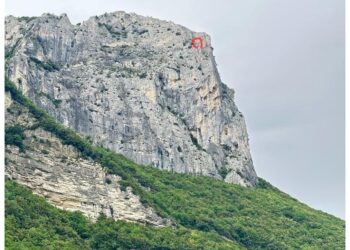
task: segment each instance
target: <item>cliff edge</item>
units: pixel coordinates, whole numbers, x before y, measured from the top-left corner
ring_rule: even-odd
[[[140,164],[149,165],[166,170],[197,175],[204,175],[247,186],[255,186],[257,179],[250,153],[247,133],[244,119],[234,102],[234,91],[227,87],[220,79],[213,54],[210,38],[207,34],[194,32],[182,26],[152,18],[121,12],[115,12],[99,16],[94,16],[80,24],[72,25],[66,15],[57,16],[48,14],[33,18],[8,16],[5,21],[6,73],[11,81],[28,97],[51,114],[60,123],[77,131],[98,145],[102,145],[131,159]],[[191,43],[194,36],[202,37],[204,45],[202,49],[194,49]]]

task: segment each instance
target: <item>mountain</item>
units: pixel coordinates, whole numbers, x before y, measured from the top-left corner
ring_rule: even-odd
[[[234,92],[221,82],[214,60],[209,36],[204,33],[196,33],[173,23],[122,12],[117,12],[91,18],[82,24],[72,25],[66,15],[57,16],[45,14],[40,17],[6,17],[5,46],[6,53],[5,78],[5,173],[6,177],[5,210],[6,249],[270,249],[345,249],[345,224],[343,220],[313,209],[282,192],[256,175],[252,162],[244,119],[234,103]],[[191,47],[192,37],[202,37],[205,46],[201,49]]]
[[[141,166],[110,150],[93,145],[70,129],[64,127],[20,92],[13,83],[6,79],[6,177],[6,249],[257,249],[345,249],[345,223],[340,219],[309,207],[275,188],[260,178],[256,187],[244,187],[203,176],[193,176],[161,170],[148,166]],[[99,217],[95,217],[95,212],[101,213]]]
[[[35,18],[7,16],[5,23],[6,74],[23,93],[48,112],[59,122],[90,138],[96,144],[101,145],[122,154],[140,164],[150,165],[166,170],[197,175],[209,176],[245,186],[256,186],[256,177],[250,153],[247,133],[244,119],[234,103],[234,91],[228,88],[220,79],[216,66],[209,36],[204,33],[197,33],[173,23],[123,12],[115,12],[99,16],[95,16],[80,24],[72,25],[66,15],[57,16],[46,14]],[[200,49],[192,48],[192,39],[199,36],[203,39],[204,47]]]

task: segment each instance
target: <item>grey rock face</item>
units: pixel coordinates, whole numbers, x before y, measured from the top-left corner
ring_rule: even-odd
[[[10,16],[6,18],[6,35],[5,40],[7,60],[6,72],[11,80],[28,96],[63,124],[90,138],[94,143],[103,145],[132,159],[138,163],[152,165],[161,169],[198,175],[205,175],[246,186],[256,185],[256,176],[250,154],[247,134],[244,119],[234,103],[234,92],[221,82],[213,55],[209,36],[204,33],[196,33],[173,23],[122,12],[116,12],[93,17],[78,25],[72,25],[66,15],[57,16],[46,14],[36,18],[17,18]],[[201,49],[195,49],[190,45],[194,36],[201,36],[205,46]]]
[[[139,197],[133,194],[130,186],[125,190],[121,190],[119,183],[120,177],[115,175],[110,175],[104,170],[102,166],[88,159],[83,159],[75,148],[71,146],[63,145],[57,137],[48,132],[39,128],[34,130],[25,130],[26,138],[24,142],[26,148],[25,152],[20,152],[18,147],[7,145],[5,154],[6,158],[6,165],[5,172],[6,176],[23,185],[29,188],[35,193],[43,197],[50,203],[59,208],[71,211],[80,211],[93,221],[95,221],[101,213],[116,220],[123,220],[158,226],[163,226],[172,224],[169,220],[160,218],[151,207],[146,207],[140,202]],[[6,104],[11,112],[6,112],[7,124],[16,125],[30,126],[36,123],[35,119],[21,109],[17,109],[15,103],[9,102],[10,98],[7,97]]]

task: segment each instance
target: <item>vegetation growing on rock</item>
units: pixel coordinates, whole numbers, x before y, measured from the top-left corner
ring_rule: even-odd
[[[6,91],[10,92],[13,100],[20,104],[36,118],[39,126],[48,131],[53,133],[64,143],[74,146],[85,157],[92,159],[108,169],[109,174],[119,175],[122,179],[119,183],[125,187],[132,187],[134,193],[138,195],[141,201],[155,209],[157,213],[172,220],[176,226],[160,229],[121,222],[114,222],[103,217],[95,224],[90,224],[82,215],[57,210],[45,203],[43,199],[35,197],[11,182],[6,186],[6,237],[8,249],[42,248],[45,243],[53,249],[76,249],[80,248],[105,249],[157,249],[209,249],[244,249],[345,249],[345,223],[340,219],[309,207],[278,190],[260,178],[256,188],[247,188],[202,176],[192,176],[164,171],[147,166],[140,166],[120,155],[103,148],[94,146],[73,131],[59,124],[42,110],[38,108],[6,79]]]

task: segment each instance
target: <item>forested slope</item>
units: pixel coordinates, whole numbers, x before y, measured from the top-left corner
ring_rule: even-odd
[[[97,162],[108,169],[109,173],[122,177],[120,184],[124,187],[130,187],[143,203],[154,208],[159,215],[172,221],[174,226],[160,228],[119,221],[115,222],[103,216],[94,224],[78,213],[67,212],[55,208],[12,181],[7,181],[6,188],[6,242],[8,249],[209,249],[345,249],[345,223],[340,219],[309,207],[275,188],[260,178],[257,188],[248,188],[201,176],[192,176],[164,171],[151,167],[138,165],[122,156],[100,147],[95,146],[72,131],[59,124],[42,110],[38,108],[6,79],[6,89],[11,95],[12,99],[22,107],[24,112],[29,112],[37,121],[36,126],[12,129],[16,126],[6,127],[6,144],[19,146],[24,153],[26,149],[26,139],[23,131],[40,127],[58,137],[62,142],[74,146],[85,157]]]

